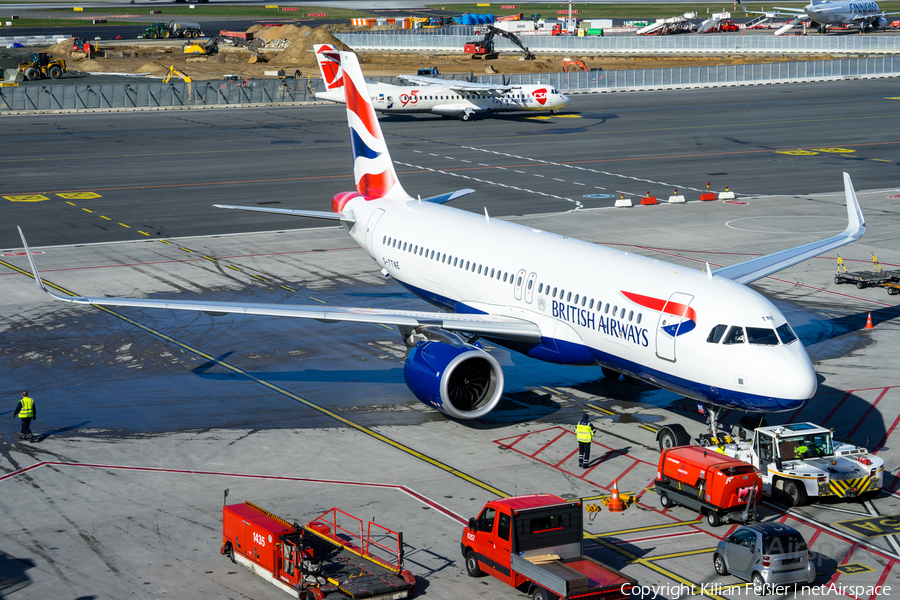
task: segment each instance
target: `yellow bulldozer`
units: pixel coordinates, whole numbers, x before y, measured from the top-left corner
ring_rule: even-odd
[[[17,70],[21,73],[26,80],[36,80],[45,78],[58,79],[68,72],[65,61],[61,59],[50,58],[47,53],[33,53],[31,61],[27,61],[20,63]]]

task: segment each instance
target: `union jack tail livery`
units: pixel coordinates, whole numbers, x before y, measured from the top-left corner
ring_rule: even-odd
[[[332,45],[314,45],[314,50],[319,64],[325,86],[327,91],[337,90],[343,87],[343,71],[341,66],[340,53]]]
[[[371,103],[361,69],[356,55],[351,52],[339,52],[339,58],[343,67],[343,80],[353,157],[354,171],[357,192],[368,199],[395,198],[409,199],[408,195],[399,183],[373,107]]]

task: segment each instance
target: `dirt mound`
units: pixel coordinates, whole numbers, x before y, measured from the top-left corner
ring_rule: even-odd
[[[135,72],[142,73],[150,73],[156,75],[160,75],[166,73],[169,69],[161,64],[157,62],[153,61],[146,63],[137,69]],[[83,62],[89,62],[88,60]]]
[[[76,61],[66,65],[73,70],[84,72],[103,72],[107,70],[106,66],[100,62],[90,59],[86,59],[82,60]]]
[[[292,41],[291,45],[279,54],[270,58],[274,64],[291,65],[316,66],[317,62],[313,52],[313,46],[320,44],[330,44],[339,50],[352,51],[349,47],[325,29],[321,27],[313,30],[305,27],[300,29],[295,27],[296,32],[289,32],[295,37],[283,36]],[[289,25],[282,28],[293,27]],[[303,33],[303,29],[308,30]]]
[[[263,29],[264,29],[264,25],[258,24],[250,27],[247,31],[247,33],[255,34],[259,31]]]
[[[65,58],[66,54],[72,50],[73,44],[74,42],[72,38],[68,38],[57,43],[49,47],[47,51],[55,58]]]

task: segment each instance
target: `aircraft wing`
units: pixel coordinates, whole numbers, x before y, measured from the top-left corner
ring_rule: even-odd
[[[494,92],[505,92],[521,86],[492,84],[484,83],[470,82],[459,80],[450,80],[414,75],[399,75],[398,79],[406,81],[415,85],[422,85],[426,86],[435,85],[439,85],[459,91],[487,93]]]
[[[98,297],[64,296],[52,292],[42,281],[29,247],[20,228],[19,233],[38,287],[55,299],[71,303],[101,306],[124,306],[129,307],[195,311],[210,313],[214,315],[233,314],[258,315],[313,319],[329,323],[344,321],[414,327],[429,325],[450,330],[521,342],[538,342],[541,337],[540,329],[532,322],[511,317],[483,314],[466,314],[362,308],[242,303],[165,300]]]
[[[746,284],[807,260],[826,252],[858,240],[864,236],[866,228],[864,219],[849,174],[843,173],[848,216],[848,226],[843,232],[836,236],[767,255],[716,270],[711,274]]]

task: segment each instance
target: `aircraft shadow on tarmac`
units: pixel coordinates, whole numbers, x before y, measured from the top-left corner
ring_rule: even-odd
[[[36,565],[33,559],[27,558],[17,558],[0,551],[0,594],[8,595],[27,587],[31,585],[32,581],[26,571],[35,568]]]

